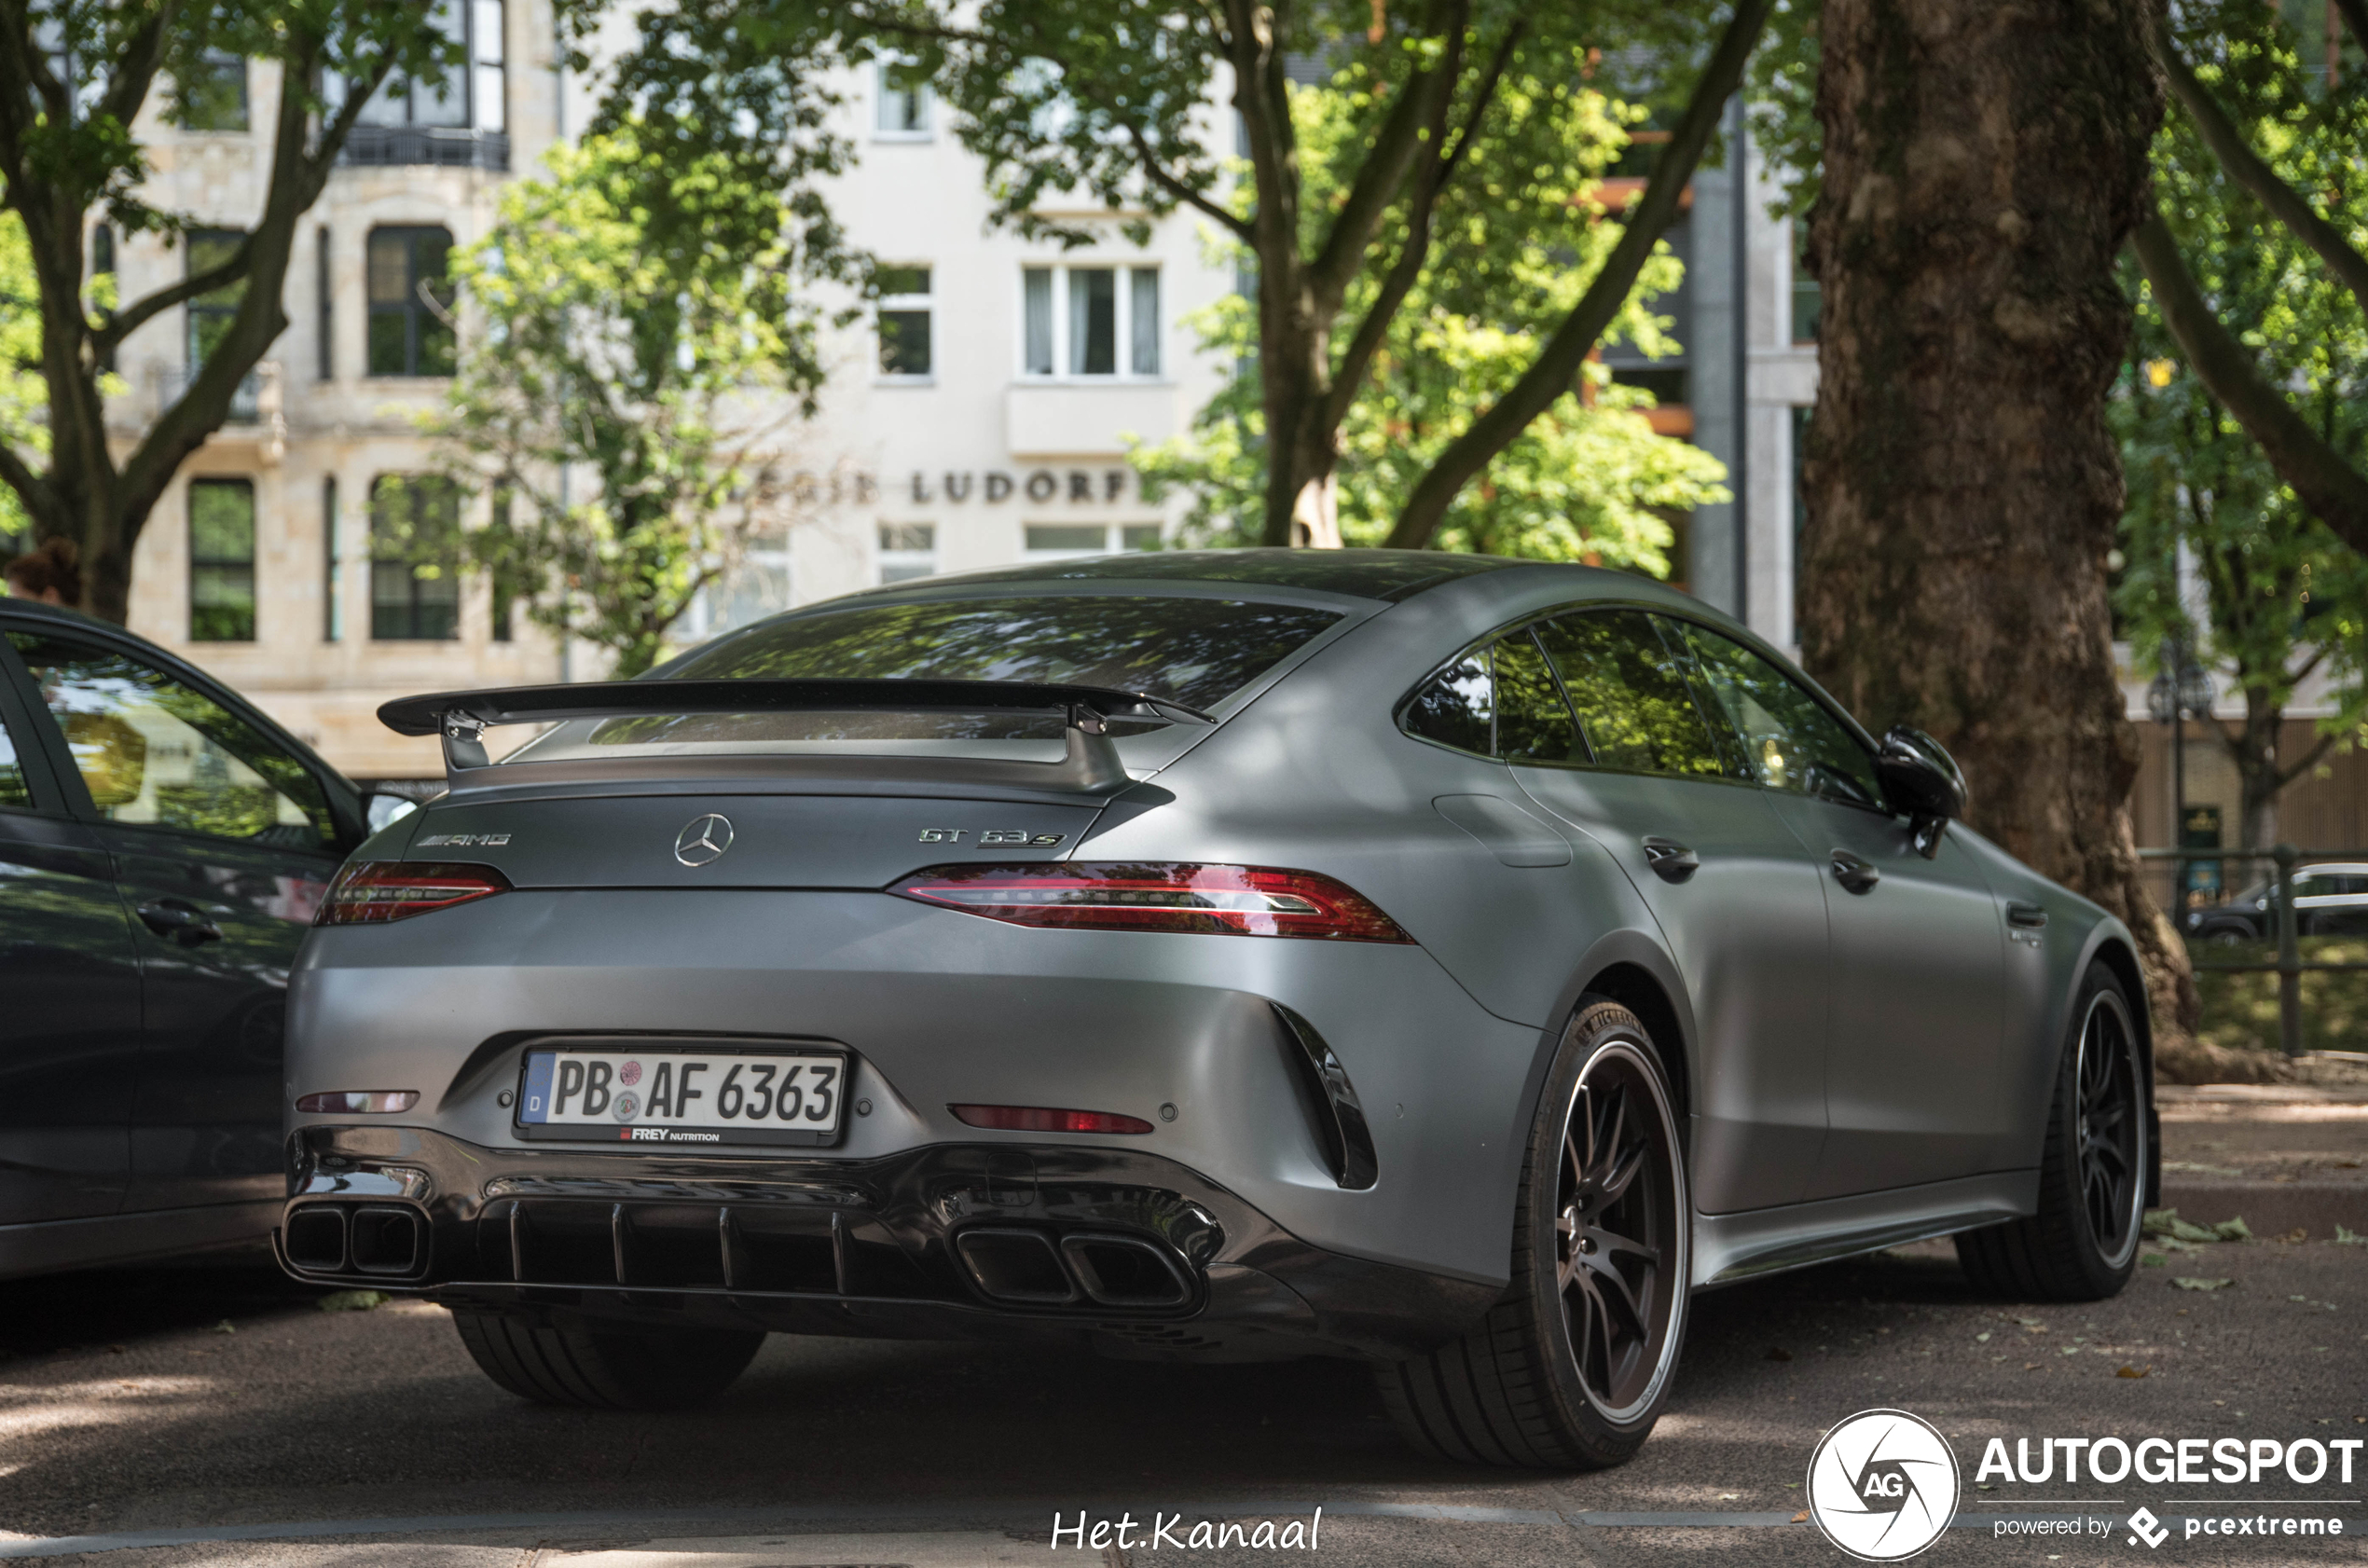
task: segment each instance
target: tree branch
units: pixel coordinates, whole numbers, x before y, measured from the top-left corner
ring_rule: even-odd
[[[1443,112],[1460,75],[1466,6],[1450,5],[1446,31],[1450,43],[1443,61],[1411,79],[1390,111],[1307,274],[1310,286],[1328,309],[1335,307],[1361,268],[1373,233],[1424,146],[1421,131],[1433,121],[1443,131]],[[1442,146],[1436,130],[1430,144],[1431,158],[1438,158]]]
[[[1392,323],[1429,260],[1431,226],[1438,198],[1452,180],[1500,83],[1525,23],[1516,19],[1498,46],[1453,145],[1426,163],[1421,172],[1408,218],[1408,239],[1337,365],[1322,413],[1328,428],[1336,429],[1345,419]],[[1443,148],[1450,103],[1442,96],[1432,120],[1432,145]]]
[[[2310,751],[2289,769],[2279,769],[2272,772],[2276,786],[2279,791],[2315,766],[2336,742],[2338,737],[2335,734],[2323,734]]]
[[[1535,420],[1569,391],[1585,360],[1627,298],[1653,246],[1675,214],[1678,204],[1773,7],[1773,0],[1740,0],[1669,141],[1661,149],[1641,198],[1628,212],[1624,231],[1595,279],[1512,389],[1487,409],[1437,460],[1416,487],[1385,542],[1390,548],[1426,547],[1457,493]]]
[[[236,282],[245,277],[250,268],[252,240],[243,240],[230,259],[202,273],[192,275],[153,293],[130,307],[118,310],[104,327],[92,330],[90,337],[95,350],[102,354],[120,344],[130,334],[159,314],[199,296]]]
[[[1146,174],[1163,188],[1219,224],[1246,244],[1252,241],[1255,232],[1250,223],[1216,203],[1175,176],[1161,164],[1138,128],[1131,123],[1125,128]]]
[[[2132,231],[2129,242],[2148,279],[2158,309],[2204,383],[2255,440],[2278,474],[2308,508],[2352,548],[2368,554],[2368,480],[2309,425],[2262,374],[2245,347],[2216,317],[2187,269],[2167,224],[2155,212]]]
[[[2222,167],[2282,225],[2318,254],[2362,306],[2368,309],[2368,259],[2353,249],[2335,227],[2325,220],[2254,151],[2157,27],[2149,30],[2172,92]]]

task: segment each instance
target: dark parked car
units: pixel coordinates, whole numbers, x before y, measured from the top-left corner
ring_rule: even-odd
[[[2298,936],[2357,934],[2368,930],[2368,864],[2321,863],[2297,868],[2292,876]],[[2277,940],[2277,883],[2265,879],[2239,891],[2225,901],[2186,911],[2182,920],[2192,939],[2223,944]]]
[[[281,1133],[285,977],[337,862],[368,831],[366,804],[357,789],[272,722],[190,666],[120,628],[34,602],[0,601],[0,1278],[262,1241],[285,1193]]]
[[[2143,994],[2128,931],[1961,825],[1964,784],[1938,745],[1905,728],[1876,740],[1753,634],[1677,591],[1619,573],[1427,552],[1234,551],[1067,560],[870,591],[754,623],[637,681],[409,697],[379,710],[402,733],[443,736],[451,792],[371,839],[337,874],[290,989],[291,1194],[282,1256],[303,1279],[433,1293],[490,1378],[527,1398],[598,1408],[685,1404],[727,1385],[768,1333],[1028,1340],[1202,1361],[1325,1354],[1369,1358],[1406,1435],[1433,1454],[1566,1468],[1617,1463],[1645,1438],[1667,1396],[1692,1290],[1946,1234],[1979,1286],[2019,1300],[2095,1300],[2131,1277],[2155,1159]],[[494,763],[487,725],[557,722]]]

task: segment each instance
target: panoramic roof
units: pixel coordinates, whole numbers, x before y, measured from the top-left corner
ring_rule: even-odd
[[[1499,557],[1424,550],[1255,548],[1186,551],[1141,551],[953,574],[869,591],[874,593],[971,584],[1113,580],[1160,580],[1254,584],[1315,590],[1379,600],[1397,600],[1460,577],[1529,563]]]

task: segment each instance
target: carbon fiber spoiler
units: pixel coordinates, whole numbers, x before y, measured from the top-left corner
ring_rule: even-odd
[[[392,700],[377,709],[379,720],[399,735],[441,736],[447,775],[457,787],[460,774],[489,765],[481,733],[497,724],[621,717],[826,711],[1023,713],[1060,715],[1066,722],[1067,755],[1057,764],[980,760],[960,765],[998,775],[996,781],[1100,792],[1124,784],[1129,778],[1106,731],[1108,719],[1136,718],[1196,724],[1214,723],[1209,714],[1166,699],[1108,688],[1042,682],[880,679],[733,679],[729,680],[636,680],[430,694]]]

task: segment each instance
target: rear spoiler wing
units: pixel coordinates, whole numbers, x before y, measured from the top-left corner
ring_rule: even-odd
[[[1067,756],[1058,764],[979,759],[960,765],[988,781],[1099,793],[1123,786],[1129,778],[1108,734],[1108,720],[1125,717],[1205,725],[1216,721],[1201,710],[1146,694],[1090,686],[1019,681],[880,679],[751,679],[721,680],[637,680],[431,694],[392,700],[377,709],[379,720],[399,735],[441,736],[448,779],[457,787],[460,774],[489,765],[481,734],[489,727],[508,723],[683,714],[832,711],[1021,713],[1058,715],[1066,722]]]

